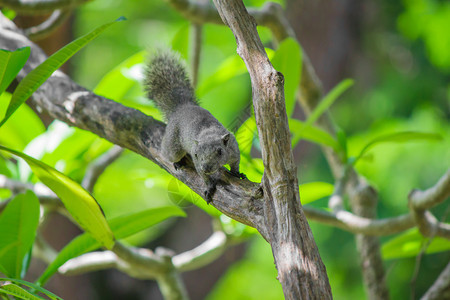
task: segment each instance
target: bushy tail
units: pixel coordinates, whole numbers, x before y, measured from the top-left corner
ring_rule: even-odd
[[[152,56],[151,56],[145,72],[145,87],[148,97],[153,100],[158,108],[164,114],[166,121],[178,106],[189,103],[197,104],[193,88],[188,76],[184,65],[181,61],[179,55],[170,51],[159,51]]]

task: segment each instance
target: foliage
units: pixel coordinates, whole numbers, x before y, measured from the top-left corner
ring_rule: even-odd
[[[259,28],[269,57],[277,69],[285,75],[286,105],[294,150],[301,152],[299,186],[302,204],[325,210],[326,200],[333,192],[330,173],[316,145],[331,149],[368,179],[380,192],[379,217],[393,216],[407,212],[407,194],[413,187],[426,188],[434,184],[448,166],[444,162],[450,161],[449,113],[442,103],[442,89],[449,88],[445,76],[431,67],[447,72],[449,67],[448,36],[448,3],[440,1],[407,0],[396,16],[398,32],[390,28],[392,34],[406,37],[414,55],[422,57],[417,42],[422,42],[431,66],[422,58],[415,66],[419,69],[417,77],[409,78],[384,61],[377,66],[378,84],[362,92],[359,78],[343,80],[328,92],[319,105],[306,120],[295,111],[303,55],[299,46],[293,39],[287,39],[275,48],[266,29]],[[40,180],[55,190],[70,209],[72,215],[88,233],[81,234],[66,245],[38,280],[43,284],[68,259],[104,246],[112,247],[113,236],[139,245],[150,242],[165,231],[167,226],[161,221],[184,215],[177,206],[197,205],[218,222],[227,233],[236,238],[250,241],[251,245],[245,257],[228,271],[213,288],[208,300],[230,297],[277,299],[281,294],[269,249],[261,239],[251,239],[257,232],[223,216],[186,187],[161,170],[158,166],[132,153],[126,153],[105,171],[94,190],[95,198],[79,187],[89,163],[106,151],[111,145],[91,134],[55,121],[46,130],[35,113],[24,102],[31,92],[13,92],[13,96],[4,92],[0,99],[0,111],[7,111],[0,133],[0,143],[23,152],[9,151],[31,162],[37,179],[23,161],[12,163],[9,154],[0,157],[0,172],[14,178],[33,182]],[[127,28],[120,27],[89,47],[77,57],[75,74],[79,82],[95,89],[96,93],[160,119],[160,113],[145,99],[140,82],[146,55],[145,46],[153,50],[157,44],[170,45],[189,60],[192,47],[189,24],[163,3],[147,1],[137,10],[132,2],[118,1],[104,13],[106,1],[93,1],[81,9],[76,22],[77,30],[83,32],[95,22],[104,22],[113,14],[126,14],[130,20]],[[235,40],[227,28],[218,26],[204,26],[203,31],[203,45],[197,93],[203,106],[235,132],[241,151],[241,167],[252,181],[260,181],[264,171],[254,117],[251,112],[251,91],[245,66],[235,51]],[[344,299],[350,295],[360,298],[362,291],[355,255],[353,236],[340,230],[312,223],[315,237],[328,271],[335,298]],[[392,286],[404,286],[411,278],[412,257],[418,255],[426,242],[416,229],[384,240],[383,256],[398,275],[388,278]],[[30,229],[13,239],[0,239],[0,272],[15,278],[23,278],[35,231]],[[16,195],[0,215],[0,227],[27,219],[26,228],[35,228],[39,216],[34,194],[28,193]],[[7,52],[0,64],[4,80],[0,86],[2,92],[26,61],[27,47],[14,52]],[[430,260],[445,260],[450,242],[434,237],[425,253]],[[333,137],[315,124],[327,109],[333,112],[337,135]],[[21,85],[36,88],[53,72],[45,65],[45,72],[35,71],[37,76]],[[9,292],[24,295],[20,282],[11,281]],[[368,45],[373,56],[381,58],[387,50]],[[34,203],[34,210],[21,210],[23,202]],[[252,280],[265,288],[246,289]],[[92,216],[84,215],[85,209],[81,205],[91,208]],[[246,1],[260,7],[265,1]],[[443,212],[437,207],[436,215],[442,218]],[[60,57],[54,68],[65,60]],[[401,287],[398,293],[405,293],[405,288]],[[1,199],[9,198],[0,192]],[[378,35],[389,36],[380,31]]]

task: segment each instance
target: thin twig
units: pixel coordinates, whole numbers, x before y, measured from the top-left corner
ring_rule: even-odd
[[[200,24],[195,23],[191,25],[192,31],[192,45],[193,45],[191,53],[191,57],[192,83],[195,89],[196,85],[197,87],[199,72],[200,59],[202,44],[203,26]]]
[[[58,9],[53,12],[50,17],[40,24],[29,28],[24,29],[24,32],[31,40],[36,41],[41,40],[49,36],[59,28],[66,20],[71,14],[71,10],[65,9]]]
[[[41,14],[50,13],[58,9],[72,9],[91,0],[0,0],[0,6],[8,8],[21,13],[22,14],[38,15]]]
[[[450,299],[450,263],[448,263],[444,270],[441,273],[438,278],[428,290],[425,294],[421,299],[422,300],[435,300]]]
[[[81,184],[88,192],[92,193],[94,187],[97,181],[101,174],[105,171],[107,167],[120,157],[123,152],[123,148],[119,146],[115,145],[114,146],[95,160],[88,166],[84,177]]]
[[[177,270],[181,272],[197,269],[206,265],[218,258],[225,251],[227,242],[227,237],[225,233],[221,231],[216,231],[204,242],[195,248],[191,250],[175,255],[172,259],[174,265]]]
[[[429,247],[437,233],[437,228],[434,228],[434,234],[424,243],[423,244],[419,253],[416,258],[414,272],[413,270],[413,275],[410,282],[411,295],[410,299],[415,299],[416,289],[415,290],[416,284],[416,282],[418,277],[422,259],[428,247]],[[441,222],[441,223],[445,222],[450,211],[450,206],[448,206],[442,217]]]

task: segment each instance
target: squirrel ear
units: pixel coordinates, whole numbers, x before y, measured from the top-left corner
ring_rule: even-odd
[[[223,144],[226,146],[227,145],[230,138],[230,135],[232,134],[228,133],[224,135],[223,134],[222,138]]]

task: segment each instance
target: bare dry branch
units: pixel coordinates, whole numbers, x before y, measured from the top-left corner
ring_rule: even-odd
[[[28,28],[24,29],[24,32],[31,40],[36,41],[46,38],[50,35],[63,24],[70,15],[72,10],[62,9],[58,9],[53,12],[49,18],[42,23],[38,25]]]
[[[60,200],[48,187],[41,183],[32,184],[30,183],[25,183],[15,180],[10,179],[4,175],[0,173],[0,189],[6,189],[10,190],[14,194],[25,192],[27,190],[32,190],[39,199],[41,204],[48,205],[52,205],[60,208],[62,204]],[[0,202],[0,210],[1,212],[9,202],[8,199],[4,201]]]
[[[101,174],[105,171],[107,167],[120,157],[123,152],[123,148],[115,145],[105,153],[99,157],[88,166],[84,177],[81,185],[88,191],[91,193],[93,192],[93,189],[97,181]]]
[[[166,160],[160,153],[160,144],[166,125],[138,111],[97,95],[77,85],[61,72],[57,71],[33,94],[33,101],[52,116],[66,123],[92,132],[118,145],[131,150],[151,160],[187,185],[201,196],[206,188],[204,182],[192,166],[175,171],[172,163]],[[245,224],[255,227],[262,222],[262,201],[260,201],[259,185],[246,180],[240,180],[228,174],[224,168],[215,194],[212,205],[230,217]],[[22,79],[26,75],[46,58],[41,49],[24,37],[11,21],[0,14],[0,48],[14,50],[21,47],[28,46],[32,48],[30,57],[25,66],[19,74],[18,79]]]
[[[421,299],[422,300],[431,300],[450,299],[450,264],[449,262],[438,278],[429,289],[426,293]]]
[[[6,7],[10,9],[14,10],[23,14],[29,14],[33,15],[40,14],[50,13],[58,9],[72,9],[90,0],[0,0],[0,6]]]
[[[218,258],[225,251],[227,243],[227,237],[225,233],[221,231],[217,231],[212,234],[207,240],[195,248],[191,250],[175,255],[172,259],[174,265],[177,270],[181,272],[197,269],[204,266]]]
[[[423,210],[428,209],[441,203],[447,198],[450,197],[450,168],[439,180],[434,186],[424,191],[418,190],[417,189],[412,191],[409,196],[410,204],[415,210]]]

